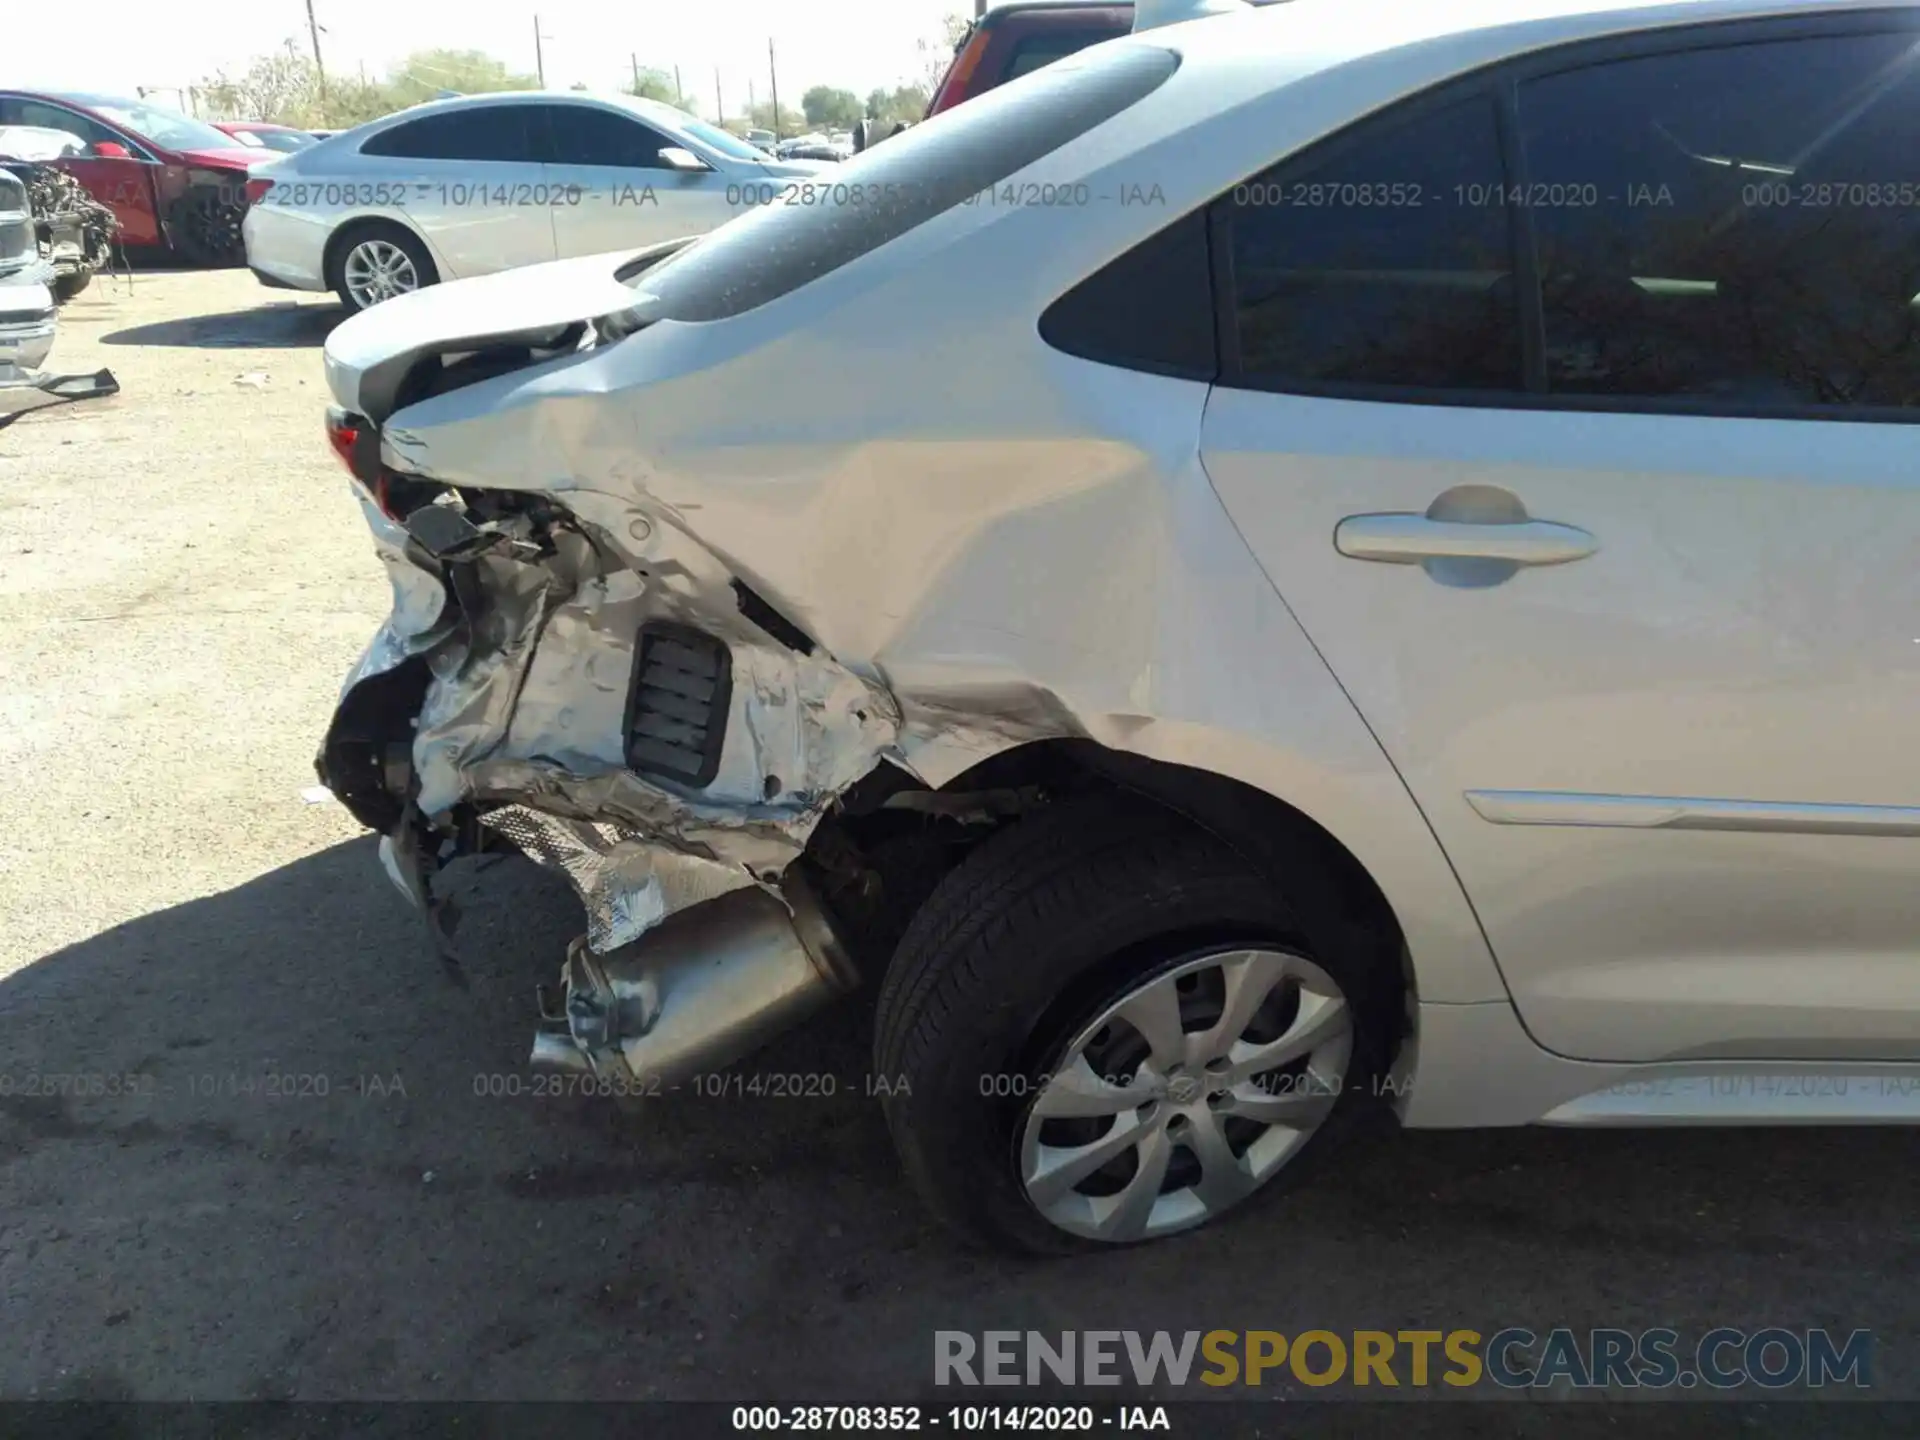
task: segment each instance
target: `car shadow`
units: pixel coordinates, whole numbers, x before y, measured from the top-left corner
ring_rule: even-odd
[[[1036,1263],[969,1251],[933,1227],[899,1176],[868,1065],[872,996],[829,1011],[745,1063],[630,1110],[541,1084],[525,1067],[535,984],[551,980],[579,909],[563,886],[518,860],[458,875],[458,967],[441,965],[363,840],[306,857],[228,891],[147,915],[43,958],[0,982],[0,1260],[10,1311],[34,1317],[0,1351],[0,1397],[99,1398],[917,1400],[933,1408],[1008,1395],[933,1387],[935,1330],[1432,1330],[1669,1325],[1695,1338],[1715,1325],[1868,1328],[1878,1336],[1877,1394],[1914,1398],[1920,1324],[1920,1237],[1910,1211],[1920,1166],[1910,1131],[1366,1132],[1230,1223],[1143,1249]],[[1326,1398],[1276,1373],[1261,1390],[1188,1389],[1187,1398]],[[1780,1433],[1841,1434],[1826,1406],[1789,1406]],[[1522,1405],[1505,1433],[1566,1433]],[[1400,1434],[1442,1433],[1411,1411]]]
[[[99,338],[102,344],[112,346],[149,346],[210,349],[249,349],[304,348],[321,346],[333,328],[346,318],[346,310],[337,306],[307,303],[272,303],[242,310],[152,323],[111,332]]]

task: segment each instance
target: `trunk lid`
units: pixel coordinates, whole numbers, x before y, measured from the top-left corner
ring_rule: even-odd
[[[619,277],[641,263],[679,249],[690,241],[682,238],[638,251],[622,251],[541,264],[429,287],[389,300],[348,319],[329,335],[324,354],[326,380],[339,406],[379,424],[398,408],[402,385],[415,367],[436,357],[522,344],[542,348],[575,324],[590,323],[634,307],[638,293]]]

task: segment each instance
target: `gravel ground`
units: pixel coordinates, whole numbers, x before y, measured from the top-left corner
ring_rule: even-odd
[[[880,1400],[930,1396],[934,1329],[1379,1328],[1830,1326],[1877,1331],[1877,1392],[1920,1399],[1916,1148],[1911,1131],[1385,1134],[1362,1141],[1290,1197],[1213,1231],[1134,1253],[1034,1266],[966,1253],[930,1227],[899,1181],[877,1106],[865,1096],[867,1009],[854,1003],[784,1040],[748,1071],[832,1073],[833,1098],[675,1097],[632,1116],[591,1103],[485,1095],[491,1075],[520,1080],[533,998],[575,927],[571,897],[517,863],[470,877],[459,974],[441,969],[344,811],[302,799],[337,684],[384,610],[384,581],[321,430],[321,341],[338,312],[227,271],[99,282],[64,311],[57,369],[114,368],[122,397],[33,416],[0,433],[0,1046],[0,1303],[0,1395],[119,1398]],[[131,1076],[132,1095],[22,1094],[33,1076]],[[1785,1406],[1774,1426],[1840,1434],[1827,1407]]]

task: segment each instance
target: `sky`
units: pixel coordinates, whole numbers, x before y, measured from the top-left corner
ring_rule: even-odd
[[[850,89],[863,98],[872,89],[920,79],[926,63],[915,42],[939,40],[944,14],[972,11],[971,0],[685,0],[529,0],[525,8],[475,0],[313,0],[323,59],[329,72],[381,74],[410,52],[428,48],[480,49],[532,74],[536,7],[548,85],[612,88],[628,78],[634,53],[643,67],[680,68],[686,92],[704,116],[714,113],[716,67],[729,115],[744,111],[750,85],[759,100],[768,98],[768,39],[775,41],[782,108],[817,83]],[[11,7],[0,52],[0,85],[119,92],[189,86],[294,40],[304,52],[310,49],[304,0],[212,0],[195,6],[154,4],[152,0],[89,0],[78,30],[68,5],[33,4]],[[149,98],[179,105],[177,97],[163,93]]]

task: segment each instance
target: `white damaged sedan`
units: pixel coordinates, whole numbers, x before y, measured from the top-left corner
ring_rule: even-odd
[[[1643,5],[1297,3],[1138,34],[1077,54],[867,151],[820,184],[699,238],[403,294],[329,337],[330,431],[392,578],[395,609],[348,680],[318,760],[323,781],[381,841],[389,875],[450,945],[440,871],[458,856],[512,849],[566,875],[586,919],[540,1009],[532,1058],[642,1097],[741,1056],[840,992],[880,987],[873,1082],[915,1189],[964,1234],[1038,1251],[1155,1239],[1234,1209],[1384,1099],[1407,1125],[1914,1121],[1920,1114],[1920,773],[1909,722],[1920,709],[1920,479],[1910,457],[1920,396],[1920,205],[1832,201],[1898,182],[1920,100],[1916,11],[1837,0],[1725,0]]]

